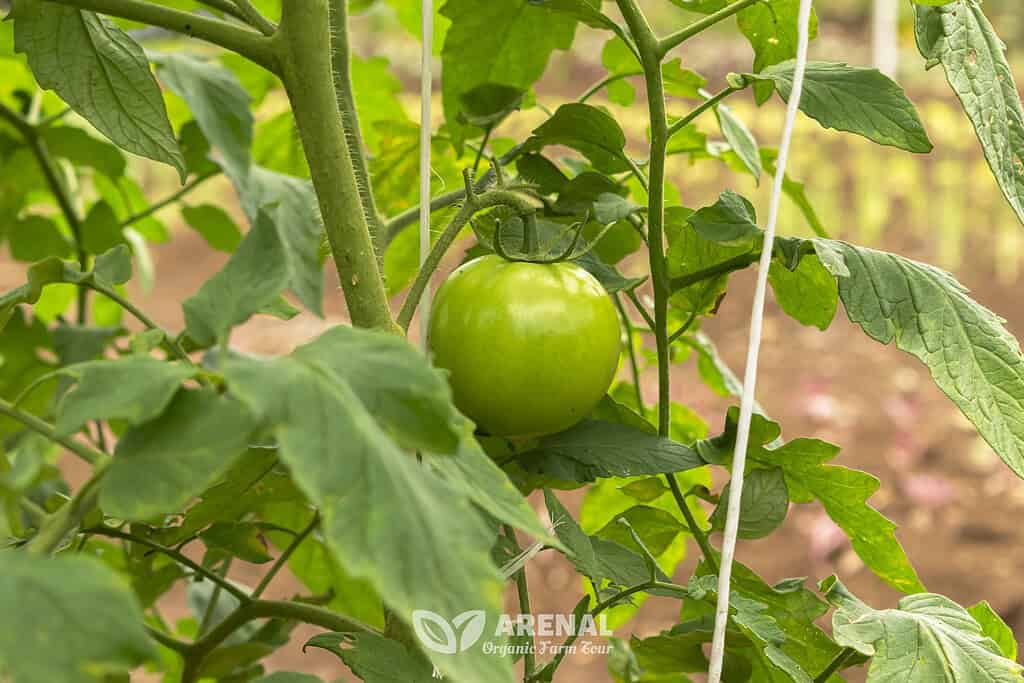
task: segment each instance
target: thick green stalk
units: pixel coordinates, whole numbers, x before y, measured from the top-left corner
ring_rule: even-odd
[[[378,261],[383,262],[383,225],[377,208],[365,152],[364,140],[357,111],[351,77],[351,51],[349,39],[347,0],[330,0],[331,33],[333,38],[332,49],[332,61],[338,106],[342,119],[363,210],[377,255]]]
[[[634,0],[616,0],[640,51],[646,81],[651,134],[649,174],[648,237],[651,273],[653,281],[655,335],[657,347],[659,386],[659,434],[668,437],[670,429],[670,362],[667,326],[668,310],[667,271],[664,240],[664,191],[666,158],[669,130],[661,65],[662,54],[659,42],[648,22]]]
[[[311,172],[331,250],[345,296],[351,320],[358,327],[395,330],[381,272],[367,221],[361,207],[360,193],[337,100],[331,56],[331,39],[328,0],[286,0],[280,27],[274,38],[281,66],[281,76],[290,99],[305,153]]]
[[[239,54],[272,72],[277,73],[277,64],[271,39],[261,34],[221,20],[138,0],[55,0],[60,4],[138,22],[207,41]]]

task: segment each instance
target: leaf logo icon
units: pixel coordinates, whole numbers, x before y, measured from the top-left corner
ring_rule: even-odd
[[[421,643],[429,650],[443,654],[454,654],[468,650],[476,644],[482,636],[486,625],[486,613],[482,610],[471,610],[457,615],[450,624],[445,618],[429,610],[417,610],[412,613],[413,628]]]
[[[462,630],[459,639],[459,651],[462,652],[472,648],[479,640],[483,634],[483,631],[486,624],[486,613],[482,610],[473,610],[462,613],[453,620],[453,625],[457,631]]]
[[[443,617],[427,610],[415,610],[412,615],[414,631],[424,646],[433,651],[443,654],[455,654],[457,650],[457,641],[454,629]]]

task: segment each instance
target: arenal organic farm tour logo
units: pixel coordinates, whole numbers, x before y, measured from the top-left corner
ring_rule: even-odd
[[[556,653],[561,646],[544,644],[504,643],[503,639],[542,638],[566,638],[574,635],[578,639],[589,637],[608,637],[614,634],[608,627],[604,615],[596,617],[586,613],[580,617],[574,614],[528,614],[512,615],[502,614],[499,619],[491,640],[486,641],[482,647],[484,653],[502,656],[524,654],[528,651],[534,654]],[[484,635],[487,625],[486,613],[482,610],[472,610],[461,613],[449,621],[435,612],[427,610],[415,610],[412,616],[414,631],[425,648],[438,653],[452,655],[464,652],[474,647]],[[567,647],[576,648],[582,646],[598,655],[596,649],[604,645],[585,643],[579,645],[575,643]]]

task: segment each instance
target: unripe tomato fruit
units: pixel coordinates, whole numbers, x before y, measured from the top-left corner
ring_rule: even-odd
[[[456,270],[438,290],[430,320],[429,341],[436,365],[449,371],[455,404],[486,433],[502,436],[535,436],[566,430],[587,415],[607,392],[617,369],[620,352],[620,329],[616,308],[599,282],[584,269],[572,263],[539,264],[508,261],[496,255],[488,255],[467,263]]]

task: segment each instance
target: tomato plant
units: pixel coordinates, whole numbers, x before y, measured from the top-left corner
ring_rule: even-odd
[[[24,269],[24,282],[0,298],[0,678],[18,683],[138,680],[316,683],[299,660],[269,675],[269,655],[296,641],[300,625],[319,629],[304,645],[334,653],[341,668],[368,683],[555,681],[573,648],[602,646],[614,682],[689,681],[706,671],[721,560],[716,541],[732,491],[724,476],[738,442],[735,409],[716,434],[671,391],[685,363],[713,390],[734,400],[743,390],[701,324],[719,311],[733,275],[767,258],[774,300],[796,322],[825,330],[840,308],[868,337],[912,355],[1012,472],[1024,478],[1024,355],[1001,321],[943,269],[834,238],[797,177],[779,177],[807,225],[790,225],[769,251],[753,201],[729,188],[710,206],[689,206],[687,175],[701,165],[760,180],[777,173],[778,151],[758,140],[729,104],[748,98],[758,115],[793,95],[797,0],[445,0],[434,7],[444,121],[429,132],[433,161],[431,197],[416,196],[420,125],[404,110],[392,64],[353,51],[357,13],[390,11],[415,35],[421,16],[410,0],[15,0],[0,32],[0,238]],[[834,576],[782,580],[736,565],[727,617],[726,680],[834,683],[849,675],[873,681],[1020,681],[1014,633],[985,601],[966,608],[928,589],[886,518],[870,504],[878,479],[834,463],[840,447],[816,438],[785,438],[769,407],[754,415],[741,494],[740,538],[762,539],[782,527],[794,505],[818,505],[846,535],[863,565],[903,596],[894,606],[869,606]],[[1004,48],[978,0],[915,3],[915,38],[926,67],[941,68],[974,127],[993,179],[1021,220],[1024,114]],[[925,124],[899,85],[874,69],[812,60],[799,110],[818,124],[917,155],[933,150]],[[166,287],[153,252],[187,226],[224,257],[218,270],[182,301],[179,317],[147,313],[141,294]],[[257,355],[237,331],[259,315],[286,321],[337,310],[341,298],[346,319],[283,355]],[[554,103],[537,86],[555,52],[570,50],[581,35],[601,37],[601,77],[574,97]],[[534,616],[528,573],[538,552],[561,554],[578,575],[579,601],[572,614]],[[754,52],[749,71],[703,75],[687,68],[705,30],[731,25]],[[438,268],[463,256],[466,262],[439,291],[432,320],[432,356],[405,339]],[[657,635],[628,631],[639,602],[672,600],[679,622]],[[645,111],[646,138],[630,141],[615,114]],[[420,204],[431,213],[431,245],[421,264],[416,248]],[[579,513],[566,509],[560,490],[578,491]],[[505,591],[518,599],[518,614],[503,614]],[[540,635],[560,637],[565,646],[545,651]],[[325,262],[342,292],[325,285]]]

